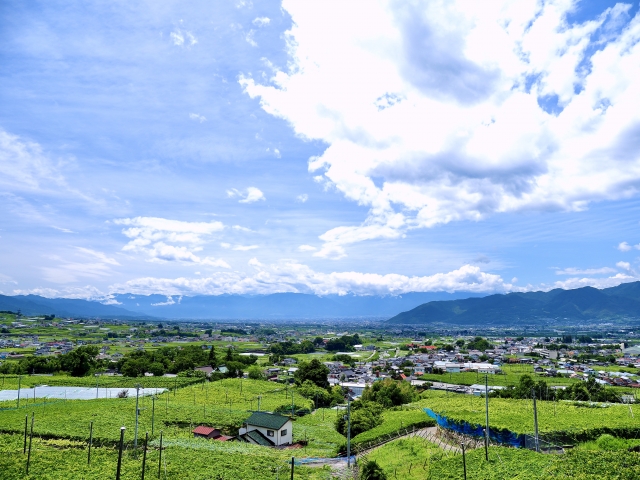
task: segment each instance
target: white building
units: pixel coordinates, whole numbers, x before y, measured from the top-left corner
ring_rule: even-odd
[[[292,442],[292,422],[290,418],[285,416],[264,412],[254,412],[245,422],[242,428],[239,429],[239,438],[249,443],[267,446],[273,446],[290,445]]]

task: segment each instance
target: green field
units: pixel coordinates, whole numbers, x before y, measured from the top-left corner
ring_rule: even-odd
[[[552,437],[560,438],[565,442],[575,443],[595,438],[604,433],[609,433],[628,438],[640,436],[640,418],[632,406],[620,404],[610,404],[603,408],[580,406],[575,402],[537,401],[539,431]],[[485,402],[484,398],[467,395],[449,394],[437,391],[428,391],[422,394],[423,399],[416,403],[452,420],[465,421],[472,424],[484,425],[485,420]],[[533,408],[531,400],[519,400],[490,398],[489,405],[490,427],[495,430],[506,430],[520,434],[534,432]]]
[[[640,454],[626,451],[606,451],[581,449],[570,451],[562,455],[539,454],[530,450],[501,447],[489,447],[489,462],[485,461],[484,448],[468,451],[466,455],[467,480],[541,479],[594,480],[612,479],[629,480],[640,478]],[[457,480],[463,478],[463,460],[460,454],[446,454],[436,446],[419,438],[415,437],[390,442],[369,454],[366,459],[374,460],[383,468],[389,479],[417,480],[430,479],[446,479]]]

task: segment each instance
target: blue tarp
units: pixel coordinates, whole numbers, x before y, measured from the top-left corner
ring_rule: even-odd
[[[484,427],[480,425],[474,425],[464,421],[452,420],[444,416],[438,414],[428,408],[424,408],[425,413],[436,420],[436,422],[440,427],[466,435],[474,436],[484,438]],[[525,435],[519,434],[504,430],[496,431],[490,429],[490,440],[499,443],[508,445],[519,448],[525,447]]]

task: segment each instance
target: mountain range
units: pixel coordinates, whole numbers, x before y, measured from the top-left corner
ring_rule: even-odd
[[[522,322],[580,320],[640,319],[640,282],[633,282],[605,289],[598,289],[591,287],[584,287],[570,290],[556,289],[545,292],[537,292],[498,294],[483,297],[446,301],[432,301],[392,317],[387,322],[393,324],[419,324],[434,323],[468,325],[502,325]]]
[[[26,315],[55,314],[61,317],[72,317],[136,319],[153,318],[162,319],[201,320],[216,319],[243,320],[343,318],[370,317],[390,317],[429,301],[462,299],[474,294],[467,292],[448,293],[444,292],[424,292],[390,296],[378,296],[332,295],[322,296],[294,293],[282,293],[262,295],[175,296],[157,295],[115,294],[112,299],[113,304],[105,305],[96,301],[59,298],[47,298],[35,295],[0,296],[0,310],[20,312]]]

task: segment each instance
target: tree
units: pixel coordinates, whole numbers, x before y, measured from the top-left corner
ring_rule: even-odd
[[[326,389],[319,387],[309,380],[307,380],[295,390],[304,397],[314,401],[314,405],[317,407],[326,407],[331,405],[333,398],[332,394]],[[340,401],[342,401],[342,397],[340,393]]]
[[[376,403],[360,401],[354,401],[351,405],[351,436],[353,437],[361,433],[376,427],[382,423],[382,407]],[[342,415],[336,420],[336,430],[346,436],[348,427],[346,418]]]
[[[384,379],[386,380],[374,382],[373,385],[365,387],[362,396],[362,402],[374,402],[387,408],[404,404],[409,403],[415,398],[415,391],[411,385],[407,382]]]
[[[97,346],[89,345],[91,346],[81,346],[62,356],[60,360],[62,369],[68,371],[73,376],[86,376],[96,365],[96,361],[95,357],[99,354],[99,350]]]
[[[163,364],[159,362],[153,362],[149,367],[149,372],[151,373],[155,376],[160,376],[164,375],[165,371],[165,368]]]
[[[491,348],[491,344],[485,339],[484,338],[478,336],[468,343],[467,348],[470,350],[478,350],[483,352],[486,350]]]
[[[387,480],[387,476],[379,465],[373,460],[369,460],[363,465],[360,476],[361,480]]]
[[[240,362],[230,361],[225,364],[227,371],[225,375],[228,378],[238,378],[243,376],[243,369],[244,365]]]
[[[232,347],[228,347],[225,357],[225,361],[232,361],[233,359],[233,352]]]
[[[300,385],[309,380],[321,388],[328,388],[329,385],[328,380],[329,369],[317,359],[314,359],[309,362],[305,362],[301,363],[298,369],[294,374],[294,378],[297,385]]]
[[[324,341],[322,337],[318,336],[313,340],[314,345],[320,347],[324,346]]]
[[[255,365],[251,366],[248,370],[248,378],[254,380],[264,380],[266,379],[264,374],[261,368]]]
[[[214,368],[214,370],[217,368],[218,364],[216,356],[215,351],[214,345],[212,345],[209,352],[208,357],[208,361],[210,366]]]

